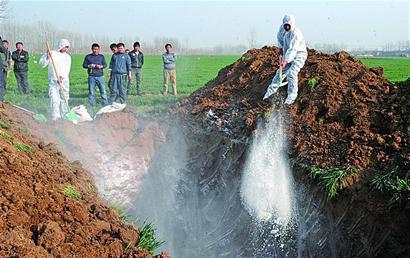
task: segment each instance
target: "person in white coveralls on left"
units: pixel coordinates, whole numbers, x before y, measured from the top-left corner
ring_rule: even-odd
[[[42,68],[48,67],[49,93],[50,100],[51,104],[51,114],[53,121],[65,116],[68,112],[68,107],[65,101],[69,99],[69,76],[71,65],[71,56],[67,52],[71,44],[65,39],[61,39],[57,44],[56,49],[44,54],[40,59],[39,63]],[[54,62],[56,71],[55,73],[53,66],[51,59],[51,55]],[[62,93],[60,88],[59,84],[61,85]],[[56,78],[58,74],[59,78]]]

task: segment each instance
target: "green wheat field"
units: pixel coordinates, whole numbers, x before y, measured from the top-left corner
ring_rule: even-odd
[[[135,96],[136,90],[134,86],[132,93],[134,95],[129,96],[129,104],[133,106],[138,113],[146,115],[153,115],[160,114],[166,110],[168,106],[176,103],[179,99],[187,96],[204,85],[207,82],[215,77],[219,70],[237,60],[240,56],[179,56],[177,63],[177,79],[178,97],[159,95],[162,88],[162,60],[160,56],[146,56],[143,71],[143,96]],[[43,69],[38,65],[39,55],[35,55],[30,57],[29,66],[29,79],[31,90],[31,95],[22,95],[18,93],[13,71],[10,73],[5,100],[42,114],[49,115],[49,109],[47,69]],[[82,69],[83,56],[79,55],[72,55],[72,66],[70,76],[70,100],[69,102],[71,107],[82,104],[86,105],[92,115],[102,106],[99,104],[96,109],[90,109],[87,98],[88,90],[86,69]],[[384,73],[387,78],[394,82],[405,80],[410,76],[410,58],[362,58],[360,60],[369,66],[380,66],[384,68]],[[111,56],[106,56],[107,64]],[[109,93],[108,87],[106,87],[108,95]],[[97,99],[99,102],[99,96],[97,93]]]

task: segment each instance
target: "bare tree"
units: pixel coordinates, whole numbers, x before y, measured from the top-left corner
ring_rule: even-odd
[[[249,49],[257,47],[256,46],[256,31],[254,27],[253,27],[249,30],[248,47],[251,48]]]
[[[0,0],[0,21],[7,19],[8,15],[8,0]]]

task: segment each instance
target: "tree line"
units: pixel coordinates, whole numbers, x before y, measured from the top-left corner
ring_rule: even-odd
[[[51,45],[59,39],[64,38],[69,39],[71,46],[70,52],[76,54],[89,53],[91,44],[95,42],[99,43],[102,47],[102,53],[110,53],[109,46],[112,43],[124,42],[127,47],[131,49],[134,41],[140,41],[145,54],[160,54],[164,52],[164,47],[165,43],[171,43],[176,51],[180,54],[242,54],[247,50],[247,46],[243,45],[234,46],[228,45],[220,45],[207,49],[197,49],[189,47],[189,42],[183,43],[176,38],[168,37],[157,37],[150,41],[144,41],[137,36],[133,37],[129,36],[125,36],[117,38],[112,38],[108,36],[95,35],[62,30],[58,28],[49,22],[39,21],[29,25],[20,24],[8,19],[4,19],[0,21],[0,29],[3,39],[7,39],[12,44],[22,40],[26,50],[32,53],[41,53],[45,52],[47,41]]]

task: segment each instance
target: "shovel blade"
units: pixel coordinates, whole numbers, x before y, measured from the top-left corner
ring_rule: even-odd
[[[48,120],[46,116],[42,114],[36,114],[32,116],[35,121],[40,122],[47,122]]]
[[[267,99],[268,98],[272,95],[275,94],[280,87],[287,85],[288,81],[277,84],[271,84],[268,88],[263,98],[263,100]]]

